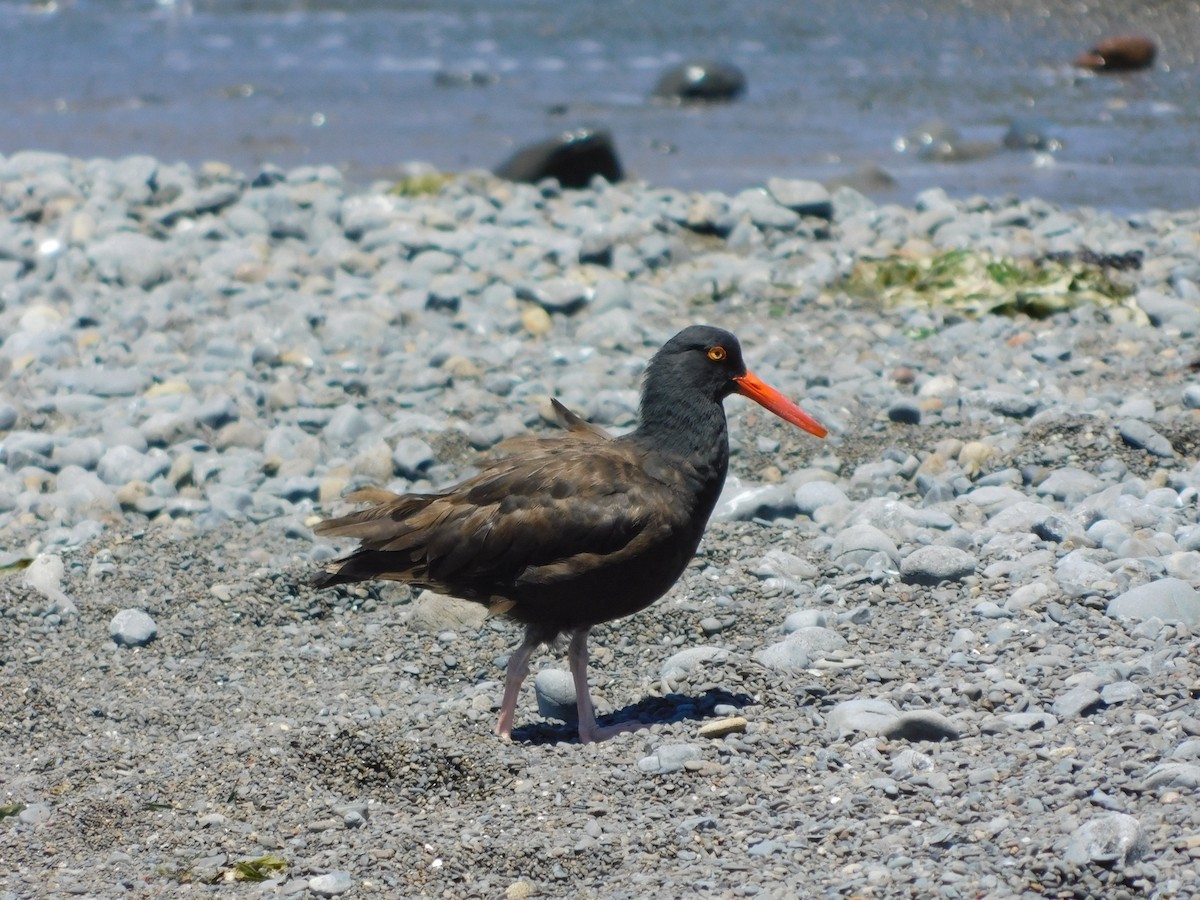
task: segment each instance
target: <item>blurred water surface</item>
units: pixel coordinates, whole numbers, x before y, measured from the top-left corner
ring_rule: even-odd
[[[1091,39],[1074,23],[1031,11],[972,8],[963,2],[898,3],[840,0],[781,3],[776,0],[607,0],[444,0],[440,2],[303,2],[99,0],[34,4],[1,0],[0,152],[42,148],[87,157],[147,153],[168,160],[223,160],[251,173],[262,164],[334,163],[359,182],[394,174],[402,163],[423,160],[443,169],[493,168],[518,146],[582,124],[610,128],[629,174],[657,184],[733,192],[777,176],[830,180],[878,166],[894,179],[894,186],[859,181],[875,199],[908,202],[916,192],[936,184],[954,195],[1015,193],[1067,204],[1123,209],[1200,207],[1200,93],[1195,62],[1163,52],[1153,70],[1120,76],[1093,76],[1069,65]],[[664,68],[691,58],[713,58],[736,63],[748,76],[749,92],[735,104],[677,108],[646,101]],[[900,139],[935,120],[958,131],[968,159],[947,163],[896,150]],[[992,152],[1014,119],[1039,120],[1061,150]]]

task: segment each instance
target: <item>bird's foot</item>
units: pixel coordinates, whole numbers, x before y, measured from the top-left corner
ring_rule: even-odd
[[[514,716],[511,711],[502,711],[496,726],[494,732],[504,743],[512,743],[512,732],[514,725]]]
[[[649,724],[635,720],[631,720],[601,727],[592,722],[589,727],[586,723],[580,723],[579,732],[580,742],[584,744],[603,741],[620,734],[634,732],[650,728]]]

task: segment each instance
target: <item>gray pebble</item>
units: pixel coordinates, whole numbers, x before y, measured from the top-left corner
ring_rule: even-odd
[[[1200,384],[1191,384],[1184,389],[1182,397],[1183,405],[1189,409],[1200,409]]]
[[[795,212],[781,205],[762,188],[750,188],[743,191],[731,200],[731,210],[735,215],[743,216],[760,229],[772,228],[788,230],[796,227],[800,222],[800,216]],[[731,235],[731,242],[735,240]]]
[[[1114,598],[1108,605],[1106,613],[1115,618],[1138,621],[1156,618],[1168,624],[1200,625],[1200,593],[1188,583],[1177,578],[1163,578],[1131,589]]]
[[[744,482],[735,476],[729,476],[711,518],[720,521],[746,521],[757,518],[769,519],[795,516],[796,509],[793,493],[785,484],[752,484]]]
[[[830,729],[841,738],[857,732],[869,735],[880,734],[895,725],[902,713],[886,700],[865,698],[843,701],[834,706],[827,716],[827,722]]]
[[[1055,575],[1060,587],[1070,597],[1081,597],[1096,594],[1110,589],[1115,586],[1107,569],[1093,560],[1089,555],[1090,551],[1076,550],[1061,558],[1055,567]]]
[[[1172,751],[1171,756],[1177,759],[1200,759],[1200,739],[1190,739],[1182,742]]]
[[[154,640],[157,635],[157,626],[154,621],[145,611],[138,609],[124,609],[117,613],[110,622],[110,634],[114,642],[120,646],[137,647],[144,646]]]
[[[902,578],[907,582],[921,584],[934,585],[947,581],[959,581],[975,573],[979,561],[971,554],[954,547],[938,545],[930,545],[916,549],[902,560],[900,570]]]
[[[637,764],[639,770],[648,774],[669,774],[681,770],[688,761],[703,759],[704,749],[698,745],[681,743],[660,745],[649,755],[640,759]]]
[[[760,662],[769,668],[777,670],[798,670],[808,668],[812,660],[808,648],[802,643],[785,640],[769,645],[758,656]]]
[[[812,216],[830,220],[833,215],[833,203],[828,189],[818,182],[783,178],[770,178],[767,183],[767,190],[777,203],[802,216]]]
[[[965,495],[965,499],[980,508],[986,515],[991,516],[1016,504],[1029,502],[1027,496],[1016,489],[1006,486],[990,485],[975,488]]]
[[[1148,844],[1143,835],[1139,821],[1132,816],[1117,812],[1111,812],[1091,818],[1077,829],[1072,835],[1064,856],[1065,861],[1074,865],[1083,865],[1094,862],[1123,868],[1128,864],[1141,858],[1147,852]]]
[[[1090,473],[1074,467],[1063,467],[1055,470],[1039,484],[1037,489],[1039,494],[1051,496],[1058,500],[1071,504],[1077,503],[1100,490],[1102,486],[1101,480]]]
[[[50,820],[52,816],[52,808],[49,803],[39,802],[33,802],[26,805],[18,814],[17,818],[22,824],[31,825],[40,825]]]
[[[51,458],[55,445],[54,440],[48,435],[36,432],[21,432],[9,433],[0,446],[0,461],[3,461],[9,470],[14,472],[29,466],[46,469],[51,468]]]
[[[668,658],[662,665],[660,669],[660,677],[664,679],[674,679],[693,671],[704,662],[711,661],[721,662],[729,658],[729,651],[724,648],[712,646],[696,646],[679,651]]]
[[[841,488],[829,482],[816,480],[803,484],[796,488],[793,498],[799,512],[811,518],[817,510],[827,506],[848,503],[848,498]]]
[[[372,426],[366,415],[356,407],[347,404],[338,407],[329,418],[323,430],[325,438],[332,445],[338,447],[350,446],[361,437],[371,432]]]
[[[1031,352],[1034,358],[1040,362],[1046,363],[1050,363],[1058,361],[1065,361],[1071,358],[1072,352],[1071,348],[1051,343],[1043,343],[1033,348]]]
[[[369,816],[369,809],[365,804],[354,807],[348,807],[340,811],[342,815],[344,825],[348,828],[361,828],[367,823]]]
[[[1000,605],[994,600],[980,600],[977,604],[973,606],[971,611],[979,617],[986,619],[1009,619],[1013,617],[1013,612],[1007,608]]]
[[[1142,697],[1143,691],[1138,685],[1130,681],[1119,681],[1105,686],[1101,689],[1100,696],[1105,705],[1112,705],[1130,702],[1135,702]]]
[[[1157,290],[1144,289],[1138,291],[1136,295],[1137,304],[1147,315],[1153,324],[1161,326],[1172,326],[1189,333],[1195,333],[1200,324],[1200,314],[1194,304],[1165,294]]]
[[[841,650],[848,646],[846,639],[830,628],[818,626],[807,626],[796,629],[788,635],[785,641],[800,646],[806,649],[812,658],[818,658],[826,654]]]
[[[877,555],[882,554],[894,565],[898,557],[898,551],[894,542],[885,534],[876,527],[866,524],[858,524],[842,530],[834,539],[830,549],[830,555],[834,562],[841,567],[855,566],[864,567]]]
[[[1138,419],[1125,419],[1118,423],[1118,429],[1121,436],[1129,445],[1146,451],[1156,456],[1164,458],[1173,458],[1176,454],[1170,442],[1147,423]]]
[[[1080,686],[1071,689],[1059,695],[1055,700],[1051,708],[1053,713],[1060,719],[1069,719],[1090,714],[1101,704],[1101,694],[1095,690],[1087,687]]]
[[[334,871],[310,878],[307,883],[308,889],[320,896],[337,896],[350,890],[354,886],[350,873],[343,871]]]
[[[432,447],[422,439],[415,437],[405,437],[396,442],[392,452],[392,460],[397,473],[411,480],[419,479],[436,462]]]
[[[1147,776],[1144,782],[1145,789],[1154,790],[1164,788],[1194,790],[1200,787],[1200,765],[1188,763],[1160,763]]]
[[[832,617],[824,611],[815,609],[802,609],[789,614],[785,619],[783,626],[784,632],[789,634],[806,627],[817,627],[826,628],[837,620],[837,616]]]
[[[829,654],[844,649],[847,645],[846,639],[830,629],[817,626],[800,627],[792,632],[782,641],[770,645],[759,654],[759,659],[764,665],[774,669],[796,669],[807,668],[813,660],[824,658]]]
[[[521,283],[516,286],[517,297],[536,303],[548,312],[569,315],[577,313],[587,305],[591,297],[591,291],[587,286],[571,278],[555,278],[533,283]]]
[[[984,393],[983,399],[990,410],[1003,416],[1015,418],[1026,418],[1033,415],[1038,409],[1038,401],[1028,395],[995,391],[989,391]]]
[[[407,620],[408,627],[422,633],[431,633],[435,634],[448,630],[473,629],[480,627],[488,615],[486,607],[472,602],[442,595],[429,591],[423,591],[412,601]]]
[[[109,448],[98,461],[96,467],[97,474],[106,484],[121,485],[131,481],[139,481],[150,482],[169,471],[171,463],[170,457],[160,449],[155,448],[142,453],[132,447],[122,445]]]
[[[1046,712],[1023,712],[1021,713],[1006,713],[993,720],[993,726],[999,724],[1000,728],[981,726],[981,730],[992,733],[1005,730],[1028,731],[1041,731],[1053,728],[1058,724],[1058,719]]]
[[[555,719],[569,723],[577,721],[576,693],[572,676],[569,672],[554,668],[543,668],[536,674],[534,686],[539,713],[546,718]]]
[[[1079,525],[1073,520],[1064,516],[1051,513],[1033,524],[1030,531],[1041,539],[1060,544],[1070,540],[1077,544],[1088,545],[1088,540]]]
[[[216,397],[200,405],[196,414],[198,421],[210,428],[219,428],[237,419],[240,416],[235,402],[231,397],[225,396],[223,397]]]
[[[773,548],[751,566],[750,570],[752,574],[771,583],[794,588],[817,579],[820,573],[817,567],[803,558],[778,548]]]
[[[97,277],[102,281],[148,289],[166,279],[170,273],[172,247],[168,243],[134,232],[120,232],[90,245],[88,255],[96,270]]]

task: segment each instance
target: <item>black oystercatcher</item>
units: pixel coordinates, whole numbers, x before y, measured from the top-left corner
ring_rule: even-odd
[[[570,633],[568,657],[577,695],[579,735],[584,743],[643,727],[635,721],[598,728],[587,682],[587,633],[595,625],[635,613],[657,600],[675,583],[694,554],[726,478],[729,450],[723,399],[733,392],[746,396],[787,421],[823,438],[827,429],[746,369],[738,340],[726,330],[696,325],[677,334],[654,355],[645,373],[637,430],[615,439],[554,402],[565,436],[519,439],[511,445],[512,456],[485,463],[478,474],[441,493],[399,495],[375,489],[350,494],[349,500],[373,503],[369,508],[316,525],[317,534],[358,539],[362,545],[348,556],[327,565],[314,581],[318,587],[376,579],[392,580],[477,602],[525,624],[525,639],[510,658],[496,733],[510,740],[517,697],[535,648]]]

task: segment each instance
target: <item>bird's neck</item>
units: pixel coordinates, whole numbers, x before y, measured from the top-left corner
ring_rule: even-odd
[[[710,468],[719,485],[724,479],[728,463],[729,452],[727,423],[722,405],[707,398],[685,395],[669,396],[670,392],[647,391],[641,404],[639,424],[633,436],[640,443],[662,453],[677,457],[688,462]]]

